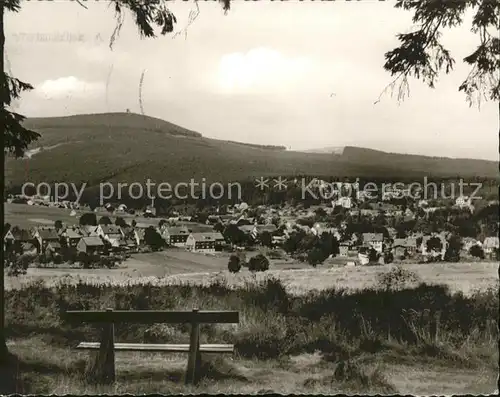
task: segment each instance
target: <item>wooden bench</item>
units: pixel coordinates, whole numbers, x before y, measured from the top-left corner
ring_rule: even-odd
[[[69,321],[76,322],[98,323],[102,324],[102,331],[101,342],[81,342],[75,348],[86,350],[98,350],[96,368],[97,381],[101,383],[113,383],[115,379],[115,351],[162,352],[185,352],[189,353],[187,369],[185,379],[186,384],[195,384],[200,380],[201,353],[217,353],[230,354],[234,352],[234,345],[224,344],[199,344],[199,324],[204,323],[239,323],[239,311],[200,311],[196,309],[189,311],[127,311],[108,309],[104,311],[68,311],[62,316]],[[149,344],[127,343],[115,343],[114,338],[114,323],[141,323],[145,324],[158,323],[191,323],[190,344]]]

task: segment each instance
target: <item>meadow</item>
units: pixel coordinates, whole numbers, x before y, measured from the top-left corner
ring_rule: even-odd
[[[281,281],[270,276],[232,287],[227,280],[219,278],[203,285],[183,283],[164,285],[143,282],[133,285],[118,282],[94,284],[82,282],[70,284],[63,280],[49,287],[40,281],[6,292],[7,339],[12,356],[11,372],[4,374],[3,393],[80,394],[109,393],[301,393],[435,394],[491,393],[495,390],[498,370],[498,286],[484,289],[467,296],[460,292],[452,292],[445,286],[425,284],[391,283],[378,277],[375,287],[349,291],[339,286],[297,294],[288,291]],[[117,383],[112,386],[94,385],[91,376],[93,354],[72,349],[78,342],[98,340],[99,330],[91,326],[68,324],[59,315],[66,310],[115,308],[134,309],[188,310],[195,306],[205,309],[240,311],[240,323],[236,325],[202,325],[202,343],[235,343],[235,357],[203,357],[203,381],[197,386],[184,386],[182,379],[187,361],[186,355],[157,353],[116,353]],[[186,325],[123,325],[116,326],[116,340],[120,342],[153,343],[187,343],[189,336]],[[437,314],[441,320],[433,329]]]
[[[59,220],[68,225],[78,224],[80,215],[91,211],[85,210],[76,210],[74,216],[71,215],[72,210],[68,209],[52,207],[31,205],[11,203],[4,203],[5,217],[5,222],[13,226],[17,225],[18,227],[27,229],[38,226],[54,226],[54,221]],[[108,216],[112,222],[119,216],[125,220],[129,224],[134,220],[138,223],[157,225],[158,219],[143,217],[125,213],[117,215],[113,215],[105,211],[98,211],[94,213],[99,217]],[[197,232],[208,231],[212,231],[214,227],[193,222],[178,222],[179,225],[185,225]]]

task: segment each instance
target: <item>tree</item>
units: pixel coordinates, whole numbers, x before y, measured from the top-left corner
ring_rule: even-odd
[[[329,233],[323,233],[320,238],[319,243],[319,245],[321,249],[328,258],[331,254],[333,257],[339,254],[339,243],[337,239],[333,234]]]
[[[149,226],[145,231],[144,239],[146,244],[152,248],[155,251],[159,250],[165,246],[165,241],[161,236],[155,229],[153,226]]]
[[[304,238],[305,234],[303,231],[293,231],[285,241],[283,247],[286,253],[294,253],[299,249],[299,245],[300,241]]]
[[[128,225],[126,221],[121,217],[117,217],[115,221],[115,225],[121,227],[127,227]]]
[[[198,223],[202,223],[203,224],[207,223],[207,221],[209,217],[209,213],[206,211],[202,211],[196,214],[196,219]]]
[[[248,269],[253,272],[263,271],[267,271],[269,268],[269,261],[267,257],[262,254],[257,254],[259,255],[254,256],[249,260],[248,265]]]
[[[228,265],[228,270],[232,273],[236,273],[240,271],[242,266],[241,262],[241,258],[237,255],[234,254],[230,256],[230,257]]]
[[[374,248],[370,248],[368,252],[368,255],[369,263],[377,263],[379,259],[380,255]]]
[[[248,238],[243,231],[238,228],[235,224],[231,224],[225,229],[224,234],[224,238],[231,243],[236,245],[240,245],[246,243],[248,240]]]
[[[328,257],[328,255],[319,247],[314,247],[313,249],[308,252],[307,258],[307,262],[314,267],[315,267],[319,264],[323,263]]]
[[[79,224],[82,225],[97,226],[97,217],[95,213],[86,213],[82,215],[79,220]]]
[[[455,234],[448,239],[447,249],[446,250],[444,260],[450,262],[458,262],[460,259],[460,253],[462,246],[461,237]]]
[[[500,40],[497,34],[490,33],[488,29],[500,29],[500,2],[489,0],[472,0],[450,1],[422,0],[397,0],[395,7],[400,8],[413,12],[413,22],[419,26],[413,32],[396,35],[401,45],[385,54],[385,60],[384,69],[390,72],[396,78],[385,88],[393,90],[399,81],[398,100],[403,100],[409,93],[408,77],[414,77],[420,79],[430,87],[434,88],[437,78],[443,70],[447,74],[452,71],[455,62],[450,53],[440,41],[441,36],[440,29],[461,26],[464,20],[464,15],[472,10],[474,14],[472,21],[471,31],[478,36],[479,46],[469,55],[462,60],[471,67],[470,73],[459,87],[459,91],[463,91],[470,106],[475,102],[479,105],[482,99],[500,101],[500,78],[498,74],[500,67]]]
[[[107,216],[102,216],[99,220],[98,224],[101,225],[111,225],[112,223],[111,219]]]
[[[223,233],[224,231],[224,227],[222,223],[221,222],[217,222],[213,227],[213,230],[216,232]]]
[[[269,231],[265,231],[261,233],[259,237],[260,241],[263,246],[270,247],[272,246],[272,235]]]
[[[322,207],[320,207],[315,210],[315,215],[318,219],[322,219],[326,217],[327,214],[324,208]]]
[[[475,244],[470,248],[469,252],[471,256],[481,259],[484,259],[485,257],[484,251],[482,247],[479,245]]]
[[[438,237],[434,236],[427,240],[426,247],[428,251],[434,251],[439,252],[442,250],[443,246],[441,239]]]

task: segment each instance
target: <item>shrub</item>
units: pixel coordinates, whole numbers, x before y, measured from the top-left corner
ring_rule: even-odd
[[[254,272],[259,271],[267,271],[269,268],[269,261],[267,257],[266,257],[262,254],[258,254],[250,259],[248,263],[248,267],[250,271]]]
[[[379,257],[380,259],[380,255],[374,248],[370,248],[370,249],[368,252],[368,258],[370,263],[373,264],[378,263]]]
[[[470,255],[477,258],[484,259],[485,257],[484,251],[482,247],[478,245],[473,245],[470,249],[469,251]]]
[[[97,226],[97,217],[95,213],[85,213],[80,217],[79,222],[80,225],[86,225]]]
[[[237,255],[234,254],[230,256],[230,257],[228,265],[228,270],[232,273],[236,273],[240,271],[242,266],[240,257]]]
[[[309,252],[307,256],[307,262],[314,267],[315,267],[319,264],[323,263],[326,259],[327,257],[321,248],[317,247],[316,247],[309,251]]]
[[[445,253],[445,260],[451,262],[458,262],[460,259],[460,251],[462,247],[461,239],[460,237],[456,235],[452,235],[448,241],[448,246]]]
[[[16,276],[27,273],[27,270],[30,264],[34,263],[36,255],[26,253],[12,258],[8,264],[7,269],[7,274],[11,276]]]
[[[415,283],[420,282],[420,278],[417,274],[406,269],[400,266],[395,267],[388,272],[378,274],[377,277],[378,285],[386,290],[400,289],[404,287],[407,283]]]
[[[284,256],[282,252],[278,250],[271,250],[268,252],[268,256],[272,259],[283,259]]]

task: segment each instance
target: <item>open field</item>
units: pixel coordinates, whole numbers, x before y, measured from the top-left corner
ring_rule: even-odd
[[[135,254],[116,269],[42,268],[29,268],[26,276],[16,277],[6,277],[6,289],[18,288],[35,280],[42,280],[50,286],[62,281],[76,284],[81,280],[92,283],[136,283],[151,282],[157,285],[168,285],[182,283],[205,285],[217,280],[222,280],[230,286],[237,287],[249,282],[258,282],[269,277],[273,277],[281,280],[289,292],[302,294],[315,289],[322,290],[334,287],[339,287],[355,290],[375,287],[377,275],[388,271],[397,265],[391,264],[387,265],[350,267],[325,265],[313,268],[306,264],[295,261],[271,260],[270,271],[254,274],[243,268],[237,275],[227,271],[228,254],[209,255],[187,252],[181,249],[154,253]],[[461,262],[457,263],[406,264],[402,267],[416,273],[422,282],[444,284],[453,292],[460,291],[467,295],[477,290],[497,285],[499,276],[499,264],[495,262],[478,262],[470,263]]]

